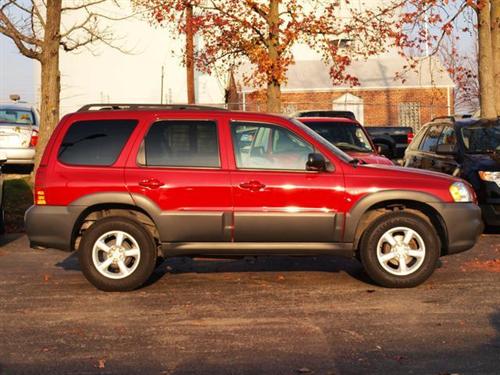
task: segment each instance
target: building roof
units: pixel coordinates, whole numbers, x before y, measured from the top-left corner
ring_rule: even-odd
[[[438,58],[428,58],[420,60],[416,69],[405,72],[404,66],[408,64],[406,60],[399,56],[382,57],[372,58],[365,61],[355,61],[345,71],[359,80],[360,85],[355,87],[360,89],[367,88],[389,88],[438,86],[439,87],[455,87],[454,83]],[[282,92],[331,90],[336,89],[349,88],[349,84],[333,85],[329,73],[331,68],[320,60],[299,60],[289,67],[287,74],[287,83],[282,86]],[[249,93],[257,88],[248,86],[241,88]],[[398,73],[402,75],[405,81],[398,77]]]

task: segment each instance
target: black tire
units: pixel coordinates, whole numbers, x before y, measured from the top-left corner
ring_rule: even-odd
[[[136,289],[145,283],[154,271],[157,257],[157,253],[154,240],[150,233],[139,223],[132,219],[116,216],[118,217],[108,217],[100,220],[93,224],[89,229],[84,232],[79,248],[79,259],[82,271],[87,280],[97,288],[104,291],[128,291]],[[99,272],[96,267],[93,260],[93,251],[94,245],[99,238],[105,234],[113,231],[122,231],[134,238],[138,245],[140,250],[140,259],[135,269],[126,277],[119,279],[115,279],[107,277]]]
[[[440,253],[440,242],[435,229],[428,221],[417,215],[402,211],[390,212],[380,216],[370,224],[363,234],[360,243],[360,258],[366,272],[375,283],[382,286],[392,288],[405,288],[414,287],[426,281],[432,274],[435,270]],[[414,272],[407,275],[396,275],[391,273],[384,268],[379,261],[377,255],[377,246],[384,234],[390,230],[400,227],[408,228],[414,231],[419,235],[425,246],[425,255],[420,266],[416,268]],[[411,258],[410,262],[417,262],[417,258]]]

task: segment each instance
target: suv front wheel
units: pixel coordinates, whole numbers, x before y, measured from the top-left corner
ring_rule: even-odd
[[[100,220],[93,224],[83,235],[79,248],[79,260],[85,277],[97,288],[106,291],[126,291],[135,289],[144,284],[154,271],[157,256],[154,240],[149,232],[139,223],[131,219],[120,217],[109,217]]]
[[[414,287],[422,283],[430,277],[434,271],[440,252],[439,240],[436,231],[428,221],[415,214],[400,211],[387,213],[379,217],[367,228],[362,237],[360,245],[360,257],[366,272],[377,284],[387,287],[400,288]]]

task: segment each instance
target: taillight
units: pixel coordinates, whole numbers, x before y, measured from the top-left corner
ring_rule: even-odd
[[[30,143],[30,147],[36,147],[36,146],[38,142],[39,135],[37,130],[33,130],[31,136]]]
[[[410,144],[412,141],[414,137],[414,133],[412,132],[408,133],[407,134],[407,144]]]
[[[44,190],[35,187],[35,197],[34,199],[35,205],[45,205],[47,204]]]

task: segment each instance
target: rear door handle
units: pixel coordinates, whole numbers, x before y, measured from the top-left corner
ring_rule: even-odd
[[[266,186],[258,181],[253,180],[251,181],[242,183],[241,182],[239,186],[243,189],[249,189],[247,190],[257,191],[262,189]]]
[[[152,189],[156,189],[162,186],[163,184],[158,179],[154,178],[147,178],[140,181],[139,180],[139,185],[145,187]]]

